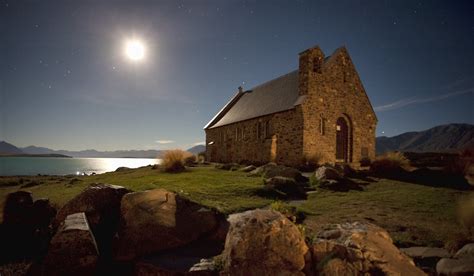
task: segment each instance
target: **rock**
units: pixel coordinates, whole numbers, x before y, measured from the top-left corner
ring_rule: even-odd
[[[52,219],[55,215],[56,211],[51,205],[48,199],[41,199],[34,201],[30,192],[19,191],[7,195],[4,210],[4,221],[0,228],[0,262],[12,261],[37,257],[45,253],[52,235],[52,231],[49,226]]]
[[[51,241],[48,251],[43,263],[43,275],[93,275],[96,270],[99,254],[95,240],[88,223],[85,213],[77,213],[68,215]]]
[[[220,164],[216,165],[216,168],[224,170],[228,170],[233,171],[238,170],[240,169],[240,165],[236,163],[223,163],[225,164]]]
[[[454,257],[459,259],[462,258],[470,258],[474,259],[474,243],[470,243],[465,245],[459,250],[458,250]]]
[[[294,168],[275,164],[276,163],[269,163],[267,164],[257,168],[249,173],[248,175],[251,176],[261,176],[266,179],[278,176],[284,177],[291,178],[298,182],[306,182],[307,178],[302,175],[300,171]]]
[[[194,265],[190,268],[189,272],[208,272],[212,273],[212,272],[216,271],[215,265],[213,259],[201,259],[200,262]]]
[[[447,250],[443,248],[429,247],[412,247],[408,248],[401,248],[400,251],[401,251],[407,255],[412,258],[447,258],[451,257],[451,255]]]
[[[416,267],[411,259],[400,252],[394,245],[388,233],[383,229],[374,225],[355,222],[356,223],[348,223],[332,225],[328,226],[324,232],[318,235],[318,239],[310,247],[313,258],[312,263],[317,269],[316,273],[326,275],[362,275],[366,274],[397,275],[424,275],[423,271]]]
[[[474,243],[464,245],[455,255],[454,258],[444,258],[439,261],[436,265],[436,270],[439,275],[474,275]]]
[[[121,186],[106,184],[92,184],[79,194],[68,202],[61,208],[56,216],[54,225],[56,229],[60,222],[64,220],[68,215],[83,212],[87,215],[88,222],[95,237],[102,255],[108,257],[111,255],[112,243],[113,236],[117,230],[120,219],[120,205],[122,197],[131,191]]]
[[[243,168],[239,169],[239,171],[246,172],[250,172],[256,169],[257,168],[253,165],[248,165],[250,166],[247,166]]]
[[[437,263],[436,268],[438,275],[472,275],[474,272],[474,259],[469,258],[455,259],[443,258]]]
[[[315,171],[314,175],[316,179],[320,182],[323,182],[329,180],[338,180],[342,179],[342,175],[334,168],[327,166],[321,166]]]
[[[275,191],[279,193],[283,193],[285,195],[290,198],[305,198],[306,196],[305,192],[303,187],[302,187],[292,178],[278,176],[263,180],[266,189]]]
[[[438,261],[442,258],[448,258],[452,256],[447,250],[443,248],[429,247],[411,247],[409,248],[401,248],[400,251],[401,251],[413,259],[417,267],[420,267],[424,271],[431,275],[436,274],[436,265]]]
[[[147,191],[127,194],[123,197],[121,207],[121,215],[122,223],[119,230],[119,237],[117,244],[116,258],[119,260],[131,260],[138,256],[140,256],[150,253],[183,246],[204,236],[210,236],[215,233],[220,226],[220,221],[225,220],[223,215],[184,198],[177,194],[161,189],[156,189]]]
[[[33,206],[33,198],[31,192],[22,191],[19,191],[8,194],[6,198],[3,213],[3,223],[7,224],[26,225],[31,225],[32,215],[31,211]]]
[[[257,209],[236,214],[232,214],[229,218],[230,226],[225,243],[225,247],[222,257],[224,266],[222,274],[227,275],[304,275],[302,270],[305,266],[305,255],[308,250],[304,237],[295,225],[280,213],[275,211]]]

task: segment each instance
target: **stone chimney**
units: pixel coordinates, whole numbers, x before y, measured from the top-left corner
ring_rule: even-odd
[[[243,93],[243,89],[242,86],[239,86],[238,88],[238,92],[241,93]]]
[[[311,76],[318,73],[319,74],[323,72],[321,71],[325,56],[319,46],[315,46],[304,51],[299,54],[299,95],[306,95],[308,92],[309,81]]]

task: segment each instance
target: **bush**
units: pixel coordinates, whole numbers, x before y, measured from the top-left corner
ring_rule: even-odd
[[[320,186],[320,181],[318,180],[314,174],[313,173],[310,177],[309,182],[311,187],[315,188]]]
[[[184,162],[185,166],[192,166],[196,164],[197,162],[197,157],[195,155],[191,154],[192,155],[189,155],[185,157],[184,158]],[[190,152],[185,152],[188,153]]]
[[[458,218],[461,223],[465,228],[466,230],[471,231],[474,236],[474,194],[472,194],[459,201],[457,211]]]
[[[371,164],[371,159],[367,157],[362,157],[364,158],[361,158],[360,162],[360,166],[363,167],[369,167]]]
[[[388,152],[381,156],[377,157],[375,161],[371,163],[370,169],[373,173],[380,174],[384,174],[397,173],[410,165],[409,160],[400,152]]]
[[[311,154],[305,154],[303,158],[302,159],[301,164],[299,167],[299,168],[301,171],[310,172],[315,170],[320,164],[322,159],[322,155],[319,153],[315,153]]]
[[[454,162],[450,162],[445,168],[446,172],[460,175],[464,176],[468,174],[469,172],[470,167],[473,166],[474,160],[474,150],[472,149],[465,149],[460,153],[458,157],[455,158]]]
[[[165,172],[181,172],[185,170],[186,158],[189,158],[192,154],[188,152],[182,150],[176,149],[177,150],[172,150],[166,151],[161,164]]]

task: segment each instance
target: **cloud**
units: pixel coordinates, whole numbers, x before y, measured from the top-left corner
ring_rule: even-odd
[[[157,142],[155,143],[162,144],[170,144],[176,142],[172,140],[158,140],[154,142]]]
[[[381,112],[398,109],[410,105],[425,103],[438,101],[446,99],[452,97],[460,95],[474,92],[474,88],[469,88],[467,89],[461,90],[449,93],[431,97],[423,98],[412,97],[399,100],[388,104],[375,107],[374,110],[377,111]]]
[[[205,145],[205,141],[201,141],[199,142],[194,143],[191,145],[195,146],[200,145]]]

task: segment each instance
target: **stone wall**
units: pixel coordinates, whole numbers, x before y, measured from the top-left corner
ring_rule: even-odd
[[[301,160],[303,146],[302,133],[303,126],[301,108],[297,107],[290,110],[260,117],[206,130],[206,146],[207,158],[214,162],[223,162],[221,163],[236,162],[267,163],[271,161],[283,164],[290,165],[298,164]],[[260,131],[257,129],[260,125]]]
[[[375,158],[375,131],[377,120],[355,68],[345,48],[338,48],[324,63],[324,53],[317,47],[300,53],[300,93],[307,96],[302,106],[304,122],[303,141],[305,155],[310,156],[316,155],[321,157],[321,162],[335,163],[341,160],[336,160],[336,122],[339,117],[343,117],[349,126],[348,149],[348,162],[357,167],[360,159],[365,156],[371,159]]]

